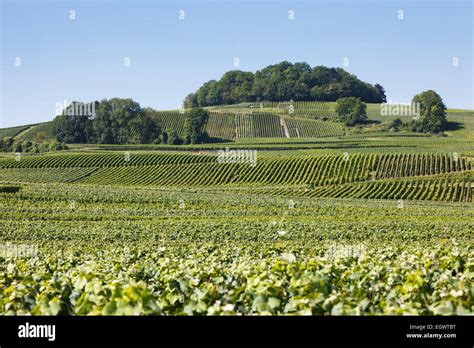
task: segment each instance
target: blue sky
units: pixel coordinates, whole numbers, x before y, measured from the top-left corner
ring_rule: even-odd
[[[414,94],[431,88],[440,93],[449,108],[473,108],[473,6],[471,1],[288,1],[203,0],[175,1],[118,0],[88,1],[1,0],[1,103],[0,126],[5,127],[51,120],[55,114],[56,104],[71,100],[89,101],[115,97],[131,97],[142,105],[160,109],[177,109],[184,97],[209,79],[218,79],[225,72],[234,68],[234,58],[239,57],[240,70],[253,71],[284,60],[343,68],[343,58],[348,57],[349,65],[344,68],[366,82],[383,84],[391,102],[409,102]],[[185,19],[179,19],[179,10],[185,10]],[[70,10],[75,10],[75,20],[70,19]],[[289,10],[294,10],[294,20],[289,19]],[[131,60],[129,67],[123,66],[127,57]],[[458,59],[458,67],[453,67],[453,57]],[[21,58],[21,66],[15,66],[16,58]],[[403,19],[398,19],[399,10],[403,10]]]

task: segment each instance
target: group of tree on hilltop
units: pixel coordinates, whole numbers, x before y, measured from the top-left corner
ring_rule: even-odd
[[[269,66],[255,73],[235,70],[227,72],[218,81],[212,80],[205,83],[194,93],[188,95],[184,102],[186,108],[210,106],[225,104],[233,104],[245,102],[274,101],[335,101],[344,97],[356,97],[367,103],[381,103],[386,101],[384,88],[378,84],[372,85],[360,80],[354,75],[341,68],[330,68],[323,66],[312,67],[306,63],[292,63],[285,61],[278,64]]]

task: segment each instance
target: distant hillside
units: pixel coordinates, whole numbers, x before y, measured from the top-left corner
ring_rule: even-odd
[[[184,101],[185,107],[198,107],[265,101],[334,101],[343,97],[357,97],[368,103],[381,103],[386,101],[385,92],[382,86],[378,84],[372,85],[360,80],[354,75],[347,72],[341,68],[330,68],[323,66],[312,67],[306,63],[290,63],[285,61],[278,64],[269,66],[255,73],[236,70],[226,72],[219,81],[211,80],[205,83],[194,93],[187,96]]]
[[[43,122],[43,123],[32,125],[23,131],[17,134],[15,138],[22,141],[27,140],[40,142],[44,140],[47,140],[55,138],[52,129],[52,122]]]
[[[222,141],[235,141],[239,139],[264,138],[315,138],[338,137],[351,134],[348,128],[341,123],[336,121],[335,102],[248,102],[239,104],[205,107],[209,112],[209,118],[204,129],[215,142]],[[53,139],[52,122],[45,122],[39,124],[13,127],[0,129],[0,138],[11,136],[20,141],[37,141]],[[474,132],[474,111],[447,109],[448,126],[447,135],[472,139]],[[152,115],[157,124],[164,130],[176,132],[179,136],[183,136],[184,130],[185,115],[178,110],[153,111]],[[413,118],[409,116],[383,116],[380,112],[380,104],[367,104],[367,112],[369,120],[375,122],[363,128],[363,133],[370,133],[376,131],[379,136],[389,132],[381,132],[387,124],[397,117],[401,118],[403,122],[408,122]]]
[[[34,125],[26,125],[22,126],[18,126],[5,128],[0,129],[0,139],[2,139],[6,137],[14,137],[33,126]]]

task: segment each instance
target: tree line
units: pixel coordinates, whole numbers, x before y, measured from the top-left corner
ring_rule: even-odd
[[[254,73],[236,70],[225,73],[218,81],[212,80],[205,83],[194,93],[190,94],[184,99],[185,108],[211,106],[225,104],[235,104],[245,102],[276,101],[335,101],[344,97],[356,97],[367,103],[381,103],[386,102],[385,89],[379,84],[372,85],[358,79],[355,75],[349,73],[341,68],[331,68],[323,66],[312,67],[306,63],[292,63],[285,61],[278,64],[268,66]]]

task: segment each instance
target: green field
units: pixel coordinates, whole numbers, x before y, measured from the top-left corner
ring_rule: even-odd
[[[369,104],[368,113],[373,123],[350,129],[332,119],[333,103],[297,103],[290,114],[289,103],[249,103],[211,108],[206,130],[216,142],[198,145],[120,145],[70,144],[70,150],[44,154],[6,154],[0,158],[0,314],[66,315],[219,315],[223,314],[318,315],[461,315],[474,313],[474,210],[471,204],[474,186],[474,111],[448,110],[449,129],[444,136],[382,130],[382,126],[390,121],[377,113],[381,106]],[[163,127],[183,134],[184,116],[177,111],[162,111],[156,115]],[[24,139],[48,128],[48,123],[0,131]],[[244,156],[219,161],[219,151],[248,150],[255,162]]]

